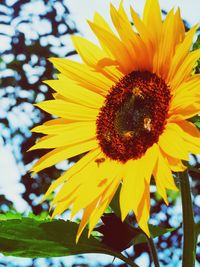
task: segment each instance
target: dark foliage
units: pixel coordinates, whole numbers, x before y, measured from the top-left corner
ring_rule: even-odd
[[[107,245],[115,250],[120,252],[123,251],[131,246],[132,240],[137,233],[138,232],[134,233],[133,229],[131,229],[127,223],[122,222],[120,218],[118,217],[113,213],[107,213],[109,214],[104,214],[101,219],[103,223],[100,227],[96,228],[96,230],[102,234],[103,234],[102,241],[102,243]]]
[[[13,153],[18,163],[23,162],[23,172],[21,181],[25,186],[26,190],[22,196],[32,207],[33,211],[37,214],[41,212],[45,207],[48,208],[46,204],[42,206],[33,204],[33,199],[45,192],[47,188],[53,179],[57,178],[59,174],[56,168],[53,167],[46,171],[41,173],[36,179],[31,179],[29,171],[32,161],[44,154],[45,151],[30,152],[26,153],[27,149],[31,147],[39,135],[31,135],[30,128],[45,121],[51,119],[51,116],[34,108],[32,104],[40,100],[52,98],[52,92],[42,81],[53,77],[55,72],[48,58],[61,56],[66,57],[76,53],[71,46],[66,44],[71,42],[69,35],[78,31],[70,18],[69,11],[65,4],[65,1],[48,0],[35,2],[26,0],[18,0],[12,4],[8,4],[9,1],[3,1],[0,6],[0,23],[7,28],[1,27],[0,34],[2,41],[7,40],[7,45],[1,55],[1,60],[2,80],[0,90],[1,100],[8,100],[8,104],[4,108],[4,113],[0,115],[0,126],[3,130],[1,134],[5,144],[11,144],[13,148]],[[25,121],[24,125],[21,121]],[[13,33],[9,34],[10,30]]]

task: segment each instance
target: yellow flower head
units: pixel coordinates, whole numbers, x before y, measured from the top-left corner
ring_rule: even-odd
[[[70,207],[72,217],[83,208],[83,213],[77,236],[77,241],[88,222],[90,234],[112,199],[119,185],[121,184],[120,201],[122,220],[127,216],[129,212],[133,211],[140,227],[149,235],[148,224],[150,205],[150,198],[149,187],[152,174],[155,180],[158,192],[167,204],[166,189],[177,190],[172,175],[172,171],[179,172],[186,170],[181,160],[189,160],[189,153],[199,153],[200,149],[199,133],[195,126],[186,120],[199,113],[200,95],[200,74],[192,75],[193,68],[200,57],[200,49],[190,53],[190,49],[197,26],[186,33],[179,9],[177,11],[171,10],[162,22],[160,5],[157,0],[147,0],[142,20],[131,6],[131,14],[134,25],[137,31],[134,30],[121,4],[117,10],[112,4],[109,11],[118,35],[116,35],[106,22],[99,14],[95,14],[94,21],[89,24],[99,41],[99,46],[79,36],[72,37],[75,48],[82,59],[83,63],[79,63],[66,59],[50,59],[60,72],[57,80],[46,81],[55,91],[54,100],[45,101],[36,105],[49,113],[59,117],[31,130],[48,135],[30,149],[54,149],[45,155],[33,166],[32,171],[36,173],[63,160],[82,153],[89,152],[51,185],[45,196],[46,197],[59,186],[63,185],[54,198],[52,205],[54,209],[53,216],[60,214]]]

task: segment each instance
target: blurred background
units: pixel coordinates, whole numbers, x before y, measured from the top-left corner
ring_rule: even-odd
[[[0,0],[0,131],[0,213],[5,213],[9,211],[19,212],[25,215],[31,212],[35,214],[48,214],[49,202],[40,203],[41,198],[53,180],[57,178],[63,170],[67,169],[77,158],[62,162],[41,172],[32,179],[29,171],[34,162],[47,151],[38,150],[26,153],[27,149],[31,147],[39,136],[30,132],[32,127],[51,119],[50,115],[42,112],[32,105],[37,102],[52,98],[52,90],[42,83],[43,80],[56,78],[56,72],[48,61],[48,57],[66,57],[79,60],[73,48],[70,35],[75,34],[80,34],[95,42],[96,40],[86,23],[86,19],[92,19],[94,12],[98,11],[109,21],[109,2],[117,6],[121,1],[95,0]],[[181,267],[181,257],[182,235],[181,224],[182,218],[180,200],[180,194],[169,192],[169,198],[170,204],[168,208],[156,193],[153,185],[151,189],[152,200],[151,217],[150,222],[166,227],[174,227],[179,228],[171,234],[167,234],[156,239],[156,246],[158,250],[161,266],[174,267]],[[26,259],[11,257],[5,257],[0,254],[0,266],[19,267],[54,266],[58,267],[93,266],[127,266],[118,260],[113,261],[111,256],[87,255],[72,257],[66,257],[50,259]],[[167,10],[180,5],[182,16],[185,20],[185,25],[188,30],[194,24],[200,21],[200,0],[173,0],[165,1],[160,1],[164,17]],[[141,267],[152,267],[148,248],[144,243],[128,249],[126,253]],[[200,219],[198,208],[200,202],[198,174],[190,170],[193,197],[195,218]],[[126,0],[124,4],[127,10],[130,2],[140,15],[145,1],[139,0]],[[199,165],[197,157],[191,156],[191,165]],[[198,253],[196,267],[200,266],[200,257]]]

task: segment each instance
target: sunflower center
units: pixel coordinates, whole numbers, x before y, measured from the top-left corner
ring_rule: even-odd
[[[114,160],[125,162],[131,159],[137,159],[143,156],[148,148],[158,141],[160,135],[164,129],[168,112],[169,102],[171,97],[169,88],[164,81],[155,74],[146,71],[142,72],[138,71],[134,71],[122,78],[116,85],[112,87],[109,93],[106,97],[105,104],[101,109],[96,123],[97,125],[97,137],[100,146],[105,155]]]

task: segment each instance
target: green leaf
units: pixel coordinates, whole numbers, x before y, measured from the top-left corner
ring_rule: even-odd
[[[139,267],[121,254],[108,247],[93,237],[88,239],[87,235],[87,231],[84,231],[77,245],[75,239],[78,228],[79,225],[73,222],[61,220],[51,220],[48,218],[44,220],[39,219],[32,215],[33,218],[23,218],[18,214],[11,215],[6,214],[0,216],[0,252],[7,256],[25,257],[36,258],[44,258],[65,256],[88,253],[101,253],[111,255],[120,259],[134,267]]]
[[[177,229],[175,228],[164,228],[162,227],[149,224],[149,228],[150,232],[152,238],[155,238],[163,235],[167,233],[173,232],[173,231]],[[135,246],[137,244],[146,243],[147,241],[147,240],[144,234],[142,233],[138,235],[134,238],[133,242]]]
[[[191,50],[196,50],[200,48],[200,33],[197,38],[197,39],[193,45],[193,49]]]
[[[199,120],[194,123],[200,130],[200,117]]]
[[[198,115],[197,115],[193,117],[188,120],[195,124],[197,128],[200,128],[200,116]]]
[[[18,213],[13,211],[10,211],[5,214],[0,214],[0,221],[5,220],[20,219],[22,218],[22,215]]]
[[[0,252],[6,255],[9,255],[21,257],[30,257],[34,258],[43,257],[54,257],[72,255],[81,253],[96,252],[105,252],[105,248],[97,241],[93,238],[87,239],[86,235],[84,234],[78,244],[76,246],[75,239],[78,227],[76,223],[71,222],[62,220],[55,220],[51,221],[47,219],[46,221],[42,221],[31,218],[22,218],[20,219],[12,219],[0,221]]]

